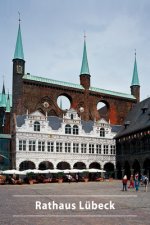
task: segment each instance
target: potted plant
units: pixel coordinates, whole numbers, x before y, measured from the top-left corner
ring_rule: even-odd
[[[57,174],[58,178],[58,183],[62,183],[63,181],[64,173],[62,172],[60,172]]]
[[[84,181],[84,182],[88,182],[89,180],[89,172],[85,171],[84,171],[82,175],[82,177]]]

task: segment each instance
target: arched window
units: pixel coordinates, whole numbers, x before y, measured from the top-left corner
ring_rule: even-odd
[[[65,127],[65,134],[71,134],[71,127],[68,123]]]
[[[34,124],[34,131],[40,131],[40,123],[37,121],[35,121]]]
[[[73,120],[73,114],[71,114],[71,120]]]
[[[73,134],[78,135],[79,133],[79,129],[77,125],[74,125],[73,128]]]
[[[102,128],[100,130],[100,137],[105,137],[105,130],[106,129]]]

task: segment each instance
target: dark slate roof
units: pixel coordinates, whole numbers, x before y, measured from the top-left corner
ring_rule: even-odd
[[[126,128],[123,126],[120,131],[116,136],[115,138],[119,138],[123,136],[126,136],[133,133],[144,130],[150,128],[150,98],[147,98],[141,102],[136,104],[133,108],[128,114],[124,124],[128,124]],[[144,110],[141,110],[145,108],[146,110],[144,114],[143,111]]]
[[[82,126],[83,130],[87,133],[90,133],[93,129],[94,121],[81,121]]]
[[[25,122],[26,115],[17,115],[16,117],[17,127],[21,127]]]
[[[120,125],[111,125],[112,130],[110,131],[117,133],[121,130],[122,126]]]
[[[50,116],[48,117],[49,125],[53,130],[58,130],[61,126],[61,122],[62,124],[63,119],[55,116]]]

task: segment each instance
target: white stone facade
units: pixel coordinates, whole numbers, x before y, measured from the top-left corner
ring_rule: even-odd
[[[75,167],[75,164],[79,162],[84,164],[86,168],[90,168],[92,163],[97,163],[103,170],[105,163],[112,163],[115,169],[116,162],[115,141],[113,138],[116,134],[111,131],[111,126],[103,118],[99,121],[92,122],[83,122],[75,110],[71,109],[63,116],[63,119],[57,118],[57,122],[55,117],[47,117],[42,114],[38,111],[31,114],[27,114],[20,126],[18,118],[16,129],[16,168],[20,169],[20,164],[26,161],[30,161],[34,163],[37,170],[41,162],[50,162],[53,166],[53,168],[58,168],[58,163],[65,162],[69,164],[71,169]]]

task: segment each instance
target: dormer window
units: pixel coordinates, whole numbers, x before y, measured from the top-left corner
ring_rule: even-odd
[[[34,124],[34,131],[40,131],[40,123],[37,121],[35,121]]]
[[[73,120],[73,114],[71,114],[71,120]]]
[[[71,127],[68,123],[65,127],[65,134],[71,134]]]
[[[100,128],[100,137],[105,137],[105,129],[104,128]]]
[[[74,125],[73,128],[73,134],[78,135],[79,133],[79,129],[77,125]]]

